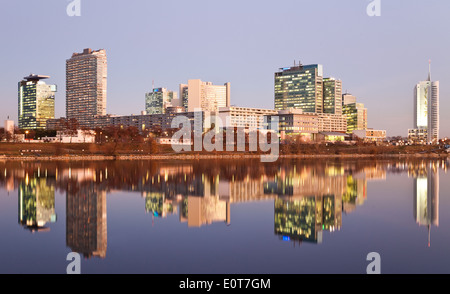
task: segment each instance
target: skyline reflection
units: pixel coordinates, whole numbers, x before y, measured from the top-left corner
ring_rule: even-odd
[[[428,246],[431,246],[431,226],[439,227],[439,170],[447,171],[449,162],[443,160],[361,161],[282,161],[272,164],[262,164],[256,161],[172,162],[168,161],[156,162],[147,161],[125,162],[0,162],[0,187],[8,191],[17,190],[19,209],[18,214],[19,224],[33,232],[49,231],[52,223],[57,221],[55,210],[55,195],[56,191],[66,195],[66,246],[88,258],[106,258],[108,245],[107,206],[107,195],[118,191],[139,192],[143,199],[143,210],[153,218],[163,219],[177,214],[180,224],[186,224],[188,228],[197,228],[217,223],[232,225],[232,207],[241,203],[273,200],[273,232],[280,240],[298,243],[322,244],[325,232],[338,232],[343,229],[342,218],[356,210],[368,200],[368,182],[385,181],[389,173],[406,173],[414,179],[414,216],[417,223],[428,228]]]

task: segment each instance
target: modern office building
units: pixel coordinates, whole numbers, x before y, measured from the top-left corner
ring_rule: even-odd
[[[182,105],[179,106],[184,106],[187,111],[192,112],[201,109],[202,111],[213,112],[218,112],[220,107],[230,107],[231,84],[227,83],[222,86],[218,85],[214,85],[210,82],[203,82],[198,79],[196,80],[189,80],[187,85],[182,83],[180,86],[180,98]]]
[[[279,121],[279,133],[281,140],[285,140],[289,137],[296,137],[300,136],[306,142],[310,141],[315,140],[315,136],[319,131],[319,118],[317,114],[311,113],[303,113],[303,111],[299,109],[280,110],[277,114],[267,116],[267,125],[269,126],[274,118],[277,118]]]
[[[296,109],[300,109],[304,112],[317,113],[323,113],[323,66],[315,64],[317,65],[295,65],[292,67],[280,68],[279,72],[275,72],[275,110]]]
[[[176,92],[170,91],[165,88],[154,88],[151,93],[146,93],[145,98],[146,96],[146,107],[145,107],[147,114],[162,114],[166,112],[166,108],[172,106],[172,100],[178,100],[178,95]]]
[[[37,129],[45,129],[47,120],[55,118],[55,94],[57,91],[57,85],[48,85],[42,80],[50,78],[49,76],[37,75],[32,74],[24,78],[18,85],[18,116],[19,128],[28,130]]]
[[[106,51],[102,49],[95,51],[91,49],[84,49],[82,53],[74,53],[71,58],[66,61],[66,116],[67,120],[76,119],[81,127],[85,127],[92,128],[94,117],[100,115],[106,115],[107,99],[107,60]]]
[[[338,80],[334,78],[325,78],[323,81],[323,113],[342,115],[342,81]]]
[[[343,97],[343,114],[347,120],[347,133],[352,134],[356,130],[366,130],[368,126],[367,112],[367,108],[364,107],[364,104],[356,102],[356,98],[353,96],[346,93]]]
[[[427,143],[436,143],[439,141],[440,123],[439,102],[440,86],[439,81],[435,82],[431,81],[431,64],[427,81],[422,81],[417,84],[414,89],[414,129],[409,130],[409,139],[413,141],[417,137],[421,142],[423,138],[423,134],[426,134],[426,139]],[[416,136],[417,133],[421,136]]]
[[[312,141],[318,139],[317,134],[325,132],[329,132],[338,133],[342,136],[346,132],[347,126],[346,118],[342,115],[319,113],[306,113],[299,109],[290,109],[286,110],[280,111],[275,115],[267,115],[267,126],[271,123],[274,117],[277,117],[279,121],[279,135],[282,140],[286,139],[289,137],[296,137],[300,136],[306,142]]]

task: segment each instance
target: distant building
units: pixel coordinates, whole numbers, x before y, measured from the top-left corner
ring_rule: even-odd
[[[189,80],[187,85],[183,84],[180,85],[180,103],[186,108],[187,105],[187,111],[192,112],[201,109],[202,111],[213,112],[218,112],[220,107],[226,107],[230,106],[231,84],[227,83],[222,86],[218,85],[214,85],[210,82],[203,82],[197,79],[198,80]]]
[[[48,85],[42,80],[50,78],[49,76],[35,75],[32,74],[26,77],[18,84],[18,116],[19,128],[31,130],[36,129],[46,129],[46,121],[55,117],[55,94],[57,91],[56,85]]]
[[[344,94],[343,99],[343,114],[347,120],[347,133],[352,134],[356,130],[366,130],[368,127],[368,121],[367,108],[364,107],[364,104],[356,102],[356,97],[348,94]]]
[[[332,114],[320,113],[322,114],[317,114],[318,116],[318,131],[321,132],[336,132],[345,133],[348,128],[347,124],[347,120],[345,116],[337,114]]]
[[[439,87],[440,89],[439,81],[435,82],[431,82],[431,64],[429,74],[427,81],[422,81],[417,84],[414,89],[414,129],[410,130],[411,137],[408,139],[413,140],[416,138],[415,134],[422,134],[426,132],[427,136],[427,143],[438,143],[439,139],[440,126],[439,99]],[[419,140],[421,140],[422,136],[419,136]]]
[[[66,61],[66,116],[68,120],[72,119],[76,119],[81,127],[85,127],[92,128],[94,117],[100,115],[106,115],[107,101],[107,60],[106,51],[102,49],[97,51],[90,49],[84,49],[82,53],[74,53],[71,58]]]
[[[418,129],[412,129],[408,130],[408,139],[411,143],[426,144],[428,141],[428,133],[426,128],[420,128]]]
[[[275,110],[296,109],[300,109],[304,112],[319,113],[323,113],[323,66],[315,64],[317,65],[295,65],[292,67],[280,68],[279,72],[275,72]]]
[[[95,128],[105,128],[110,126],[125,127],[136,127],[139,131],[161,129],[161,131],[167,131],[172,129],[172,122],[175,117],[179,116],[183,116],[188,118],[191,124],[192,131],[199,129],[204,130],[205,124],[205,118],[206,114],[203,112],[166,112],[168,113],[150,115],[146,114],[142,115],[135,115],[123,116],[113,115],[99,116],[95,118]],[[201,115],[201,120],[195,121],[195,115]]]
[[[296,137],[300,136],[304,141],[312,141],[317,139],[317,135],[322,132],[336,132],[341,133],[341,135],[345,134],[347,126],[345,117],[341,115],[318,113],[305,113],[299,109],[289,109],[287,110],[279,111],[277,115],[267,115],[267,125],[269,125],[275,117],[278,117],[279,123],[279,134],[282,141],[288,137]]]
[[[353,131],[353,136],[367,142],[381,142],[386,140],[386,131],[384,130],[378,130],[369,129],[365,130],[357,130]]]
[[[324,98],[323,99],[323,105],[324,113],[342,115],[342,81],[331,78],[327,78],[323,80],[323,85],[324,89],[323,94]]]
[[[5,120],[4,128],[5,132],[9,132],[12,135],[14,135],[14,131],[15,127],[14,121],[10,120]]]
[[[269,127],[274,118],[278,118],[279,122],[279,132],[281,140],[285,140],[289,137],[296,137],[300,136],[306,141],[310,141],[315,140],[315,136],[319,131],[319,118],[317,114],[311,113],[303,113],[303,111],[299,109],[291,109],[287,110],[280,111],[276,114],[267,116],[267,123]]]
[[[265,128],[264,117],[268,115],[277,115],[278,112],[274,110],[266,109],[239,107],[232,106],[230,107],[223,107],[219,108],[219,112],[218,116],[222,120],[223,128],[236,128],[253,129],[253,130]]]
[[[178,95],[176,92],[170,91],[165,88],[156,88],[151,92],[146,94],[146,114],[161,114],[165,113],[167,107],[172,106],[172,101],[177,100]]]
[[[95,133],[94,131],[86,130],[77,130],[76,132],[72,133],[71,132],[66,130],[67,131],[57,131],[56,137],[43,137],[42,140],[43,142],[54,143],[95,143]]]

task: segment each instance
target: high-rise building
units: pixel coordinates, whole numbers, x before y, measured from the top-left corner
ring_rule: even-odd
[[[218,85],[214,85],[210,82],[203,82],[198,79],[196,80],[189,80],[187,85],[183,84],[180,85],[180,99],[187,111],[192,112],[198,109],[209,112],[218,112],[220,107],[230,107],[230,98],[231,84],[227,83],[222,86]]]
[[[146,110],[147,114],[164,114],[167,107],[172,106],[172,100],[178,100],[176,92],[170,91],[165,88],[156,88],[151,92],[146,94]]]
[[[318,113],[323,113],[323,66],[315,64],[317,65],[301,65],[285,68],[281,68],[279,72],[275,73],[275,110],[281,110],[290,109],[290,108],[303,110],[303,112]]]
[[[18,85],[18,113],[19,129],[45,129],[47,120],[55,118],[55,94],[57,91],[56,85],[48,85],[42,80],[50,78],[49,76],[35,75],[31,74],[30,76],[24,78]]]
[[[92,127],[93,123],[94,117],[98,115],[106,115],[107,97],[107,60],[106,51],[102,49],[95,51],[91,49],[84,49],[83,53],[74,53],[71,58],[66,61],[66,118],[69,120],[76,119],[81,127]]]
[[[368,126],[367,108],[364,107],[364,104],[356,102],[356,97],[349,94],[343,94],[343,107],[342,111],[347,120],[347,133],[352,134],[356,130],[367,130]]]
[[[334,78],[327,78],[323,80],[323,113],[342,115],[342,81],[338,80]]]
[[[439,81],[435,82],[431,81],[431,64],[427,81],[422,81],[417,84],[414,89],[414,129],[409,131],[409,138],[415,141],[426,141],[430,143],[437,143],[439,139],[440,124],[439,101],[439,91],[440,86]],[[416,134],[423,134],[417,137]]]

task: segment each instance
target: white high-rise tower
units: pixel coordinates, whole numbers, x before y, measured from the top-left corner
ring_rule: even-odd
[[[426,141],[429,143],[438,143],[439,139],[439,130],[440,126],[439,115],[439,81],[433,82],[431,80],[431,62],[427,81],[421,81],[415,86],[414,93],[414,124],[415,130],[411,130],[410,133],[421,134],[426,134]]]

